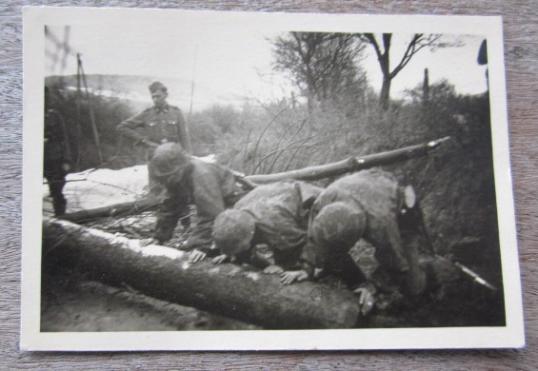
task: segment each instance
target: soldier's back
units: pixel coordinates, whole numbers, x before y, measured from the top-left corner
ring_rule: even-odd
[[[348,194],[354,201],[358,203],[370,214],[385,214],[394,212],[397,205],[398,197],[398,183],[395,177],[391,173],[378,169],[371,169],[362,171],[340,178],[329,186],[327,190],[333,189],[337,192]]]

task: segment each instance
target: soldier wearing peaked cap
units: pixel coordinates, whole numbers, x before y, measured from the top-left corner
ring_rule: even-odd
[[[192,151],[188,129],[182,113],[180,109],[167,103],[168,92],[166,86],[160,82],[156,81],[149,85],[149,89],[153,103],[153,106],[130,118],[119,124],[117,128],[120,133],[147,147],[146,158],[150,160],[156,147],[161,144],[170,142],[179,144],[186,152],[191,153]],[[159,195],[162,191],[151,172],[149,172],[149,183],[150,193],[154,195]]]

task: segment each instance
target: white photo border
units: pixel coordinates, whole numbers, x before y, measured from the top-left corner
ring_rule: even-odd
[[[366,15],[342,14],[235,12],[117,8],[25,7],[23,11],[23,154],[21,330],[20,350],[32,351],[227,350],[305,350],[390,349],[477,348],[516,348],[525,346],[521,289],[510,166],[502,26],[502,18],[497,16]],[[142,21],[171,21],[182,17],[212,17],[220,22],[251,22],[261,27],[267,22],[281,26],[283,31],[300,30],[331,32],[374,32],[437,33],[481,35],[487,38],[492,137],[500,248],[506,321],[505,326],[493,327],[463,327],[329,330],[195,331],[135,332],[74,332],[52,333],[40,332],[41,259],[43,144],[44,29],[45,25],[93,25],[104,22]]]

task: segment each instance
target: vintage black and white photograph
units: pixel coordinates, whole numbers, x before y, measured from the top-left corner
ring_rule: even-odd
[[[24,44],[25,104],[24,117],[23,348],[37,350],[236,349],[317,349],[515,347],[524,345],[508,145],[500,17],[381,16],[180,11],[119,9],[26,8]]]

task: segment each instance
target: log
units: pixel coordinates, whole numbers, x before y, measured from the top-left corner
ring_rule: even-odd
[[[191,264],[188,259],[188,253],[163,246],[152,245],[143,247],[138,240],[132,240],[95,229],[87,228],[64,220],[44,218],[43,223],[43,252],[44,262],[63,268],[71,264],[75,267],[106,283],[124,283],[148,296],[252,323],[270,329],[302,329],[351,328],[356,325],[359,314],[358,300],[352,292],[309,282],[283,286],[276,275],[267,275],[231,264],[214,265],[209,260]]]
[[[449,137],[443,137],[443,138],[420,144],[360,157],[351,157],[347,159],[329,164],[313,166],[301,169],[278,173],[271,174],[242,176],[242,174],[234,173],[239,182],[243,184],[245,188],[250,189],[254,188],[256,184],[264,184],[289,179],[311,181],[333,176],[341,175],[348,172],[352,172],[405,160],[426,155],[451,138]],[[85,210],[73,213],[63,214],[62,219],[69,220],[75,222],[83,222],[97,218],[118,215],[133,214],[142,211],[156,208],[159,203],[155,200],[147,199],[141,199],[137,201],[111,205],[99,208]]]
[[[341,175],[348,172],[354,172],[378,166],[387,165],[398,161],[402,161],[417,157],[424,156],[451,138],[447,136],[439,139],[416,145],[409,146],[397,149],[364,156],[353,157],[340,161],[328,164],[313,166],[295,170],[272,174],[252,175],[246,177],[249,181],[258,184],[264,184],[289,179],[311,181],[333,176]]]
[[[62,215],[60,218],[74,222],[82,222],[92,220],[101,217],[110,217],[124,215],[130,215],[139,213],[156,208],[161,202],[158,198],[147,197],[136,201],[113,204],[114,205],[105,206],[97,208],[82,210],[75,212]]]

